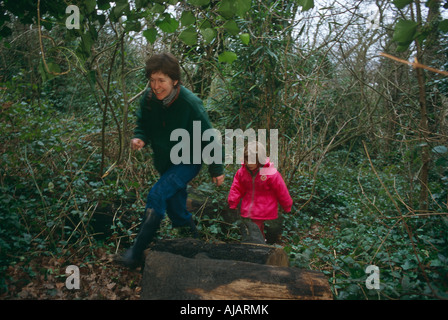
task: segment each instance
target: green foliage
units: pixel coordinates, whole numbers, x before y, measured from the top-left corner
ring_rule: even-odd
[[[345,52],[339,55],[352,40],[345,37],[332,39],[310,50],[311,32],[305,42],[295,35],[307,32],[309,18],[297,20],[297,13],[310,11],[315,1],[188,0],[127,1],[85,0],[75,1],[81,12],[81,29],[65,29],[65,1],[40,1],[40,10],[46,68],[41,54],[37,29],[37,1],[2,1],[1,7],[7,13],[0,16],[1,53],[5,58],[1,70],[0,137],[0,288],[7,291],[11,268],[18,266],[30,276],[35,276],[35,269],[23,267],[38,256],[72,256],[83,250],[92,251],[90,264],[96,259],[94,248],[100,248],[110,253],[120,250],[132,240],[143,213],[145,196],[158,177],[151,164],[151,149],[130,153],[128,146],[138,100],[130,104],[129,99],[144,90],[146,82],[143,69],[145,51],[135,45],[142,38],[145,50],[170,50],[181,59],[184,73],[183,83],[204,99],[205,106],[217,128],[278,128],[280,132],[281,161],[279,169],[288,183],[294,202],[293,213],[284,215],[284,230],[281,244],[289,254],[293,266],[321,270],[327,276],[336,299],[419,299],[446,298],[448,261],[448,224],[445,213],[448,187],[446,128],[443,108],[448,90],[447,80],[427,74],[427,91],[432,104],[429,110],[432,134],[427,141],[417,140],[418,100],[413,91],[415,81],[403,82],[410,77],[408,71],[380,62],[363,66],[362,60]],[[221,213],[227,207],[226,198],[237,166],[230,165],[224,186],[215,189],[205,169],[192,184],[206,194],[213,205],[213,214],[195,213],[200,234],[206,241],[239,241],[238,226],[227,223]],[[427,25],[411,18],[407,11],[416,2],[395,0],[393,4],[400,15],[390,36],[400,50],[406,50],[416,41],[422,44],[438,31],[446,32],[447,19]],[[422,166],[421,151],[424,146],[430,151],[429,185],[431,200],[428,211],[417,211],[421,186],[417,180]],[[380,267],[380,290],[367,290],[365,269],[369,264]],[[162,227],[164,236],[183,237],[183,231],[175,229],[166,221]],[[446,43],[440,40],[438,63],[446,71]],[[368,51],[368,42],[362,42],[348,51]],[[361,140],[365,140],[372,157],[367,157]],[[19,24],[35,24],[24,33]],[[332,26],[323,13],[320,24]]]
[[[231,64],[231,63],[237,59],[237,55],[233,52],[226,51],[222,53],[221,53],[218,58],[219,62],[223,62]]]
[[[399,46],[399,51],[403,51],[406,50],[415,38],[417,31],[418,24],[416,22],[408,20],[401,20],[396,24],[393,36],[393,40],[397,42]]]
[[[9,90],[2,96],[6,101],[10,101],[9,107],[0,113],[0,129],[3,133],[1,139],[2,150],[0,174],[0,206],[0,254],[1,292],[7,290],[5,282],[9,278],[4,275],[9,265],[13,267],[20,262],[28,262],[38,256],[50,254],[61,256],[70,254],[73,249],[79,250],[84,247],[94,249],[92,245],[97,239],[94,234],[111,235],[108,244],[114,244],[114,237],[121,237],[134,222],[143,209],[133,207],[136,195],[135,188],[141,187],[137,180],[119,182],[101,179],[98,172],[101,155],[96,137],[99,131],[97,125],[100,115],[91,106],[81,114],[72,113],[43,97],[51,95],[43,94],[39,104],[31,102],[9,88],[21,87],[25,82],[23,78],[17,76],[13,81],[1,84]],[[106,225],[99,225],[95,222],[101,210],[105,210],[108,216],[112,207],[106,203],[118,203],[119,211],[115,212],[119,218],[127,209],[137,213],[133,221],[132,216],[105,221]],[[89,100],[84,100],[85,106],[89,106]]]
[[[313,8],[314,6],[314,0],[299,0],[298,3],[302,8],[302,11],[307,11]]]
[[[398,9],[402,9],[405,8],[405,7],[413,2],[413,0],[394,0],[393,3]]]
[[[294,216],[286,216],[284,235],[288,238],[287,250],[295,266],[322,270],[328,277],[336,299],[418,299],[431,298],[434,294],[446,298],[447,253],[448,223],[444,215],[417,216],[411,210],[406,217],[400,218],[392,202],[387,196],[371,170],[362,163],[349,162],[346,166],[341,166],[340,161],[346,158],[346,154],[340,152],[332,155],[325,162],[325,167],[317,177],[314,201]],[[365,284],[367,277],[365,270],[368,265],[377,265],[380,269],[380,290],[367,289]],[[392,178],[387,172],[381,170],[380,177],[388,188],[404,186],[406,182],[401,179]],[[292,192],[297,194],[300,199],[309,194],[304,186],[293,187]],[[406,227],[413,229],[412,240],[406,231]],[[401,194],[397,194],[393,197],[399,198]],[[363,155],[357,155],[358,160]]]
[[[407,50],[413,41],[417,40],[422,43],[429,38],[431,34],[435,34],[439,32],[447,33],[448,32],[446,19],[441,21],[427,21],[425,22],[421,21],[421,17],[413,18],[413,20],[400,19],[395,25],[393,37],[393,40],[398,44],[397,51],[402,52]],[[393,3],[398,9],[402,10],[414,4],[414,0],[394,0]],[[426,7],[438,6],[438,3],[435,3],[431,0],[426,0]],[[415,6],[420,6],[420,3],[416,3]],[[422,9],[418,8],[417,12]]]

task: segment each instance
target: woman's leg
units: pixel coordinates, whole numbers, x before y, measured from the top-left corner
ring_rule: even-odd
[[[167,208],[170,207],[170,215],[175,219],[173,223],[185,225],[191,221],[191,214],[186,211],[186,189],[188,182],[192,180],[199,172],[201,167],[200,165],[176,165],[167,170],[149,192],[145,212],[146,216],[139,229],[139,232],[132,247],[126,251],[124,255],[117,260],[124,265],[132,268],[137,266],[146,247],[154,238],[165,215]],[[175,201],[169,200],[174,197]],[[176,214],[172,213],[174,209]],[[175,203],[174,207],[171,202]]]
[[[186,191],[187,185],[199,172],[201,168],[201,165],[182,165],[174,165],[167,170],[161,177],[157,183],[152,187],[147,197],[147,201],[146,208],[151,208],[163,218],[168,208],[168,202],[169,204],[170,215],[174,210],[179,215],[174,220],[180,220],[172,223],[183,225],[182,221],[188,221],[192,214],[186,212],[186,205],[187,195]]]

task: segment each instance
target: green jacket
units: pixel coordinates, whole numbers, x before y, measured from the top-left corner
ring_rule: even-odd
[[[162,102],[156,99],[154,94],[148,99],[151,88],[144,93],[140,103],[140,108],[137,112],[137,126],[134,132],[134,138],[138,138],[144,141],[146,145],[150,145],[154,153],[154,165],[158,172],[162,174],[172,165],[170,154],[172,147],[179,143],[178,141],[170,141],[170,137],[173,130],[178,129],[184,129],[188,131],[190,138],[190,163],[193,163],[193,121],[201,121],[201,141],[202,133],[206,130],[212,128],[212,125],[200,99],[189,90],[181,86],[179,94],[177,98],[169,107],[165,107]],[[223,160],[220,164],[213,163],[209,165],[209,172],[212,177],[216,177],[222,175],[224,171]],[[201,143],[201,155],[203,147],[209,143],[209,140]]]

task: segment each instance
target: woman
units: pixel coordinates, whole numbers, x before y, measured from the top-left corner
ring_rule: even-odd
[[[171,132],[176,129],[185,129],[193,137],[193,122],[200,121],[201,133],[212,127],[201,100],[180,83],[180,68],[178,60],[171,53],[163,53],[152,56],[146,63],[146,75],[150,82],[150,88],[143,95],[137,115],[137,124],[131,144],[132,150],[139,150],[147,145],[152,145],[154,165],[161,177],[148,193],[145,211],[146,216],[133,245],[118,261],[125,265],[132,268],[137,266],[141,260],[142,254],[157,232],[166,212],[171,220],[174,227],[189,226],[196,237],[198,234],[191,214],[186,210],[187,190],[187,184],[200,172],[201,164],[191,161],[186,164],[173,164],[170,157],[172,148],[177,142],[171,140]],[[217,186],[221,185],[224,179],[222,162],[209,164],[209,172],[213,181]]]

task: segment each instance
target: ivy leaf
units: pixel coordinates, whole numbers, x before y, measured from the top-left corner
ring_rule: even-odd
[[[108,0],[98,0],[98,9],[101,10],[106,10],[110,8],[110,4]]]
[[[87,13],[91,13],[94,9],[95,11],[96,4],[96,0],[85,0],[84,2],[87,12]]]
[[[418,25],[416,22],[408,20],[399,20],[396,25],[393,36],[393,40],[397,42],[399,46],[400,47],[396,50],[402,51],[406,50],[410,44],[414,39],[417,33],[417,29]]]
[[[393,40],[398,42],[401,43],[406,43],[411,42],[414,38],[416,34],[418,24],[416,22],[409,20],[401,20],[396,24],[393,36]]]
[[[47,66],[49,71],[52,73],[60,73],[61,71],[60,67],[59,65],[52,62],[47,62]]]
[[[156,24],[163,32],[170,33],[174,33],[178,27],[179,26],[179,22],[175,19],[170,16],[170,14],[167,14],[167,13],[162,16],[164,16],[164,20],[160,20],[156,22]]]
[[[431,260],[430,265],[432,267],[441,267],[445,265],[439,260]]]
[[[190,4],[194,6],[199,7],[204,6],[209,4],[210,0],[190,0],[189,3]]]
[[[201,33],[206,43],[207,44],[211,43],[215,38],[217,34],[215,30],[211,28],[204,28],[206,29],[201,29]]]
[[[440,22],[438,27],[440,31],[445,32],[443,33],[447,33],[448,31],[448,19],[445,19]]]
[[[143,35],[147,40],[149,42],[152,44],[154,44],[155,41],[157,36],[157,30],[155,28],[151,28],[144,31],[143,30]]]
[[[87,57],[90,56],[91,47],[92,47],[94,41],[93,40],[89,32],[81,35],[81,42],[79,46],[83,52]]]
[[[236,13],[236,8],[234,4],[235,1],[233,0],[222,0],[219,7],[218,12],[220,15],[227,19],[231,19]]]
[[[198,37],[196,30],[196,29],[190,26],[190,27],[182,31],[179,36],[179,39],[183,41],[186,45],[191,46],[195,45],[197,43]]]
[[[406,260],[404,264],[403,264],[400,266],[404,269],[402,270],[408,270],[413,269],[417,266],[416,265],[413,261],[409,260]]]
[[[234,20],[229,20],[223,25],[224,29],[230,33],[231,35],[235,35],[238,34],[240,30],[238,26]]]
[[[38,68],[39,72],[41,75],[43,82],[45,82],[54,78],[55,78],[56,75],[52,73],[60,73],[61,71],[60,66],[50,61],[46,62],[46,66],[47,66],[49,72],[47,72],[47,71],[42,60],[41,60]]]
[[[298,0],[299,7],[300,6],[302,6],[302,11],[307,11],[313,8],[314,6],[314,0]]]
[[[412,3],[413,0],[394,0],[393,3],[398,9],[402,9],[411,3]]]
[[[218,57],[219,62],[227,63],[231,64],[233,61],[237,59],[237,55],[234,52],[226,51],[222,53],[218,56]]]
[[[250,35],[247,33],[243,33],[240,35],[240,39],[244,45],[248,45],[250,41]]]
[[[250,10],[251,6],[251,0],[238,0],[236,6],[236,12],[238,16],[242,17]]]
[[[246,12],[251,8],[251,0],[222,0],[219,7],[218,13],[226,19],[230,19],[234,17],[236,15],[240,15],[238,16],[243,17]]]
[[[180,19],[182,26],[186,26],[184,27],[191,25],[195,23],[196,19],[194,15],[191,11],[183,11]]]
[[[166,9],[164,5],[157,3],[155,3],[151,9],[151,12],[163,14],[161,13],[164,13]]]
[[[137,20],[134,21],[130,20],[131,21],[126,21],[125,30],[127,32],[131,31],[138,32],[140,31],[142,26],[141,25],[139,21]]]
[[[138,10],[146,7],[147,6],[149,1],[147,0],[136,0],[135,3],[136,9]]]
[[[117,1],[116,3],[116,7],[113,8],[113,11],[114,17],[118,18],[122,16],[125,11],[129,11],[130,10],[129,3],[126,1]]]

